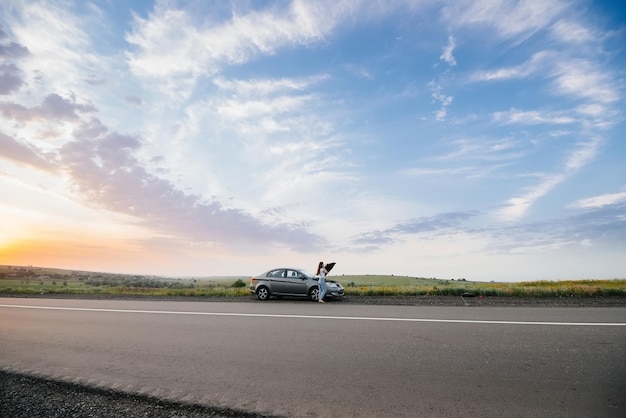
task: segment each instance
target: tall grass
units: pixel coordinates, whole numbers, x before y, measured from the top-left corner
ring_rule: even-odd
[[[361,285],[355,284],[345,288],[346,295],[365,296],[422,296],[426,295],[449,296],[457,296],[467,294],[476,296],[523,297],[587,297],[610,296],[626,296],[626,280],[622,279],[611,280],[547,281],[508,283],[453,282],[447,281],[439,281],[435,284],[424,283],[413,285]]]

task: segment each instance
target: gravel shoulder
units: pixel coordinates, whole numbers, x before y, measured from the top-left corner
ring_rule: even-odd
[[[170,402],[148,397],[84,386],[72,383],[54,381],[34,376],[28,376],[0,370],[0,417],[25,418],[44,417],[48,418],[83,417],[105,418],[117,416],[130,418],[141,417],[167,418],[242,417],[256,418],[263,416],[240,411],[189,404]],[[626,297],[560,298],[535,298],[451,296],[369,296],[365,297],[349,296],[340,301],[332,301],[331,303],[416,306],[443,306],[492,307],[503,306],[538,307],[626,307]],[[266,303],[281,303],[277,300],[260,302],[251,297],[215,298],[159,298],[121,297],[121,299],[140,299],[192,301]],[[112,299],[120,299],[120,297],[101,296],[95,297],[60,295],[37,295],[41,298]],[[16,297],[13,295],[0,295],[4,297]]]
[[[189,404],[169,402],[144,396],[132,395],[121,392],[85,387],[77,384],[53,381],[37,377],[20,375],[0,370],[0,417],[23,418],[82,418],[86,417],[97,418],[123,417],[128,418],[172,418],[239,417],[258,418],[267,416],[248,413],[240,411]]]

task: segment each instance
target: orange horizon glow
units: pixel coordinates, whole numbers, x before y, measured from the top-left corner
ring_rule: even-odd
[[[48,238],[31,238],[17,239],[0,246],[0,265],[16,266],[23,267],[27,266],[119,274],[162,275],[167,276],[205,276],[255,274],[260,271],[247,272],[246,263],[258,261],[256,257],[242,257],[227,254],[217,248],[204,246],[197,247],[192,243],[178,242],[176,246],[162,246],[159,242],[141,241],[134,238],[86,237],[82,235],[56,239]]]
[[[70,239],[55,239],[57,240],[29,238],[11,241],[0,246],[0,264],[20,266],[37,266],[75,270],[91,270],[97,266],[108,265],[107,270],[97,269],[99,271],[117,270],[123,266],[128,266],[137,255],[138,251],[127,244],[116,243],[116,247],[112,247],[101,240],[91,239],[87,241],[82,241]],[[103,260],[108,260],[104,264]]]

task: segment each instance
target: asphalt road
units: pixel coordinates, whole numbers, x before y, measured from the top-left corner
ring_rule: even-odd
[[[264,303],[180,302],[0,298],[0,369],[161,398],[281,416],[381,416],[618,417],[626,416],[626,308],[488,308],[350,305],[338,303],[319,304],[301,301],[284,301]]]

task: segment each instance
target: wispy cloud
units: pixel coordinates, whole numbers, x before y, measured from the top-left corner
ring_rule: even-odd
[[[471,138],[466,138],[449,141],[448,145],[454,149],[452,151],[437,158],[437,160],[492,161],[500,161],[516,159],[524,155],[528,150],[525,142],[513,138],[497,139]]]
[[[476,211],[470,211],[466,212],[457,212],[443,213],[432,216],[413,219],[404,222],[398,223],[388,229],[371,231],[351,237],[351,242],[353,245],[364,246],[364,249],[369,250],[394,243],[398,241],[403,241],[408,236],[423,234],[432,235],[454,235],[466,229],[465,223],[478,215]]]
[[[261,57],[274,56],[283,50],[297,48],[310,48],[328,41],[342,25],[352,24],[360,20],[379,20],[394,13],[403,12],[414,13],[425,6],[421,2],[410,1],[393,3],[346,0],[336,1],[324,0],[313,3],[298,1],[270,5],[253,8],[243,4],[232,5],[232,10],[225,11],[223,7],[206,6],[206,12],[212,17],[200,22],[194,16],[193,11],[179,8],[168,2],[161,2],[144,18],[135,13],[132,30],[127,33],[125,39],[133,48],[127,55],[129,65],[134,74],[142,78],[178,80],[176,84],[183,84],[187,91],[178,93],[187,98],[198,78],[216,75],[225,67],[238,66],[251,62]],[[353,66],[359,76],[371,79],[372,74],[362,66]],[[231,14],[229,19],[221,19],[213,15],[212,8]],[[173,94],[174,85],[161,85],[163,90]]]
[[[560,171],[544,176],[539,183],[527,189],[522,195],[511,198],[507,201],[505,207],[499,211],[500,217],[508,221],[519,221],[536,201],[546,195],[558,185],[567,179],[574,173],[582,168],[595,158],[604,141],[597,138],[578,144],[576,148],[570,151]]]
[[[0,159],[6,159],[15,163],[27,165],[48,172],[54,172],[57,168],[53,160],[50,156],[46,156],[44,152],[33,147],[22,143],[9,136],[5,135],[0,132]]]
[[[432,81],[428,83],[428,87],[432,92],[431,96],[433,100],[433,102],[439,104],[440,108],[435,112],[435,119],[438,121],[443,121],[447,118],[448,108],[452,103],[455,97],[449,96],[444,94],[442,86]]]
[[[468,77],[469,82],[500,81],[504,81],[514,79],[522,79],[536,74],[547,69],[549,63],[553,58],[555,54],[551,51],[541,51],[533,54],[532,57],[522,64],[489,70],[482,70],[471,73]]]
[[[504,82],[508,80],[525,80],[534,79],[546,82],[549,88],[544,91],[558,98],[562,108],[520,110],[514,107],[504,111],[492,112],[493,122],[509,126],[515,125],[531,128],[539,125],[570,126],[574,129],[566,133],[576,144],[565,151],[565,158],[546,174],[541,174],[539,182],[522,190],[513,197],[509,198],[499,213],[503,220],[518,221],[525,216],[534,204],[596,158],[606,140],[598,130],[607,130],[619,120],[614,104],[622,99],[616,76],[598,62],[593,51],[601,37],[585,24],[574,18],[565,19],[560,14],[566,3],[539,4],[539,2],[512,3],[498,2],[492,10],[494,16],[509,7],[521,7],[526,11],[516,10],[516,19],[523,17],[529,19],[526,25],[521,20],[509,21],[505,18],[502,23],[511,24],[511,31],[506,30],[486,16],[486,2],[476,2],[470,6],[464,3],[455,10],[475,10],[479,15],[459,19],[459,23],[495,25],[503,36],[516,36],[530,33],[541,28],[549,29],[554,43],[551,50],[536,51],[521,64],[473,72],[466,79],[471,82]],[[536,12],[543,11],[547,13],[543,17],[531,12],[531,7]],[[580,136],[576,131],[587,133]],[[555,46],[560,45],[561,51]]]
[[[585,25],[577,21],[569,19],[561,19],[552,25],[551,30],[554,38],[561,42],[577,44],[585,44],[589,42],[594,41],[596,37],[592,30]]]
[[[586,212],[563,218],[550,219],[528,223],[518,223],[503,225],[482,232],[486,234],[498,238],[491,241],[488,249],[497,253],[512,253],[516,254],[537,253],[554,249],[600,247],[608,246],[612,247],[626,238],[626,206],[623,202],[623,199],[605,198],[598,196],[599,200],[586,207]],[[612,201],[613,203],[596,205],[594,204]],[[606,247],[598,250],[606,252]]]
[[[572,124],[579,121],[575,118],[562,113],[550,112],[528,111],[522,111],[515,109],[510,109],[509,111],[497,112],[493,112],[493,118],[495,122],[506,124],[519,124],[526,125],[549,124],[559,125],[566,124]]]
[[[11,24],[12,33],[18,38],[20,45],[27,45],[28,55],[28,60],[22,60],[20,65],[28,75],[29,87],[36,92],[41,88],[50,88],[54,91],[77,91],[86,80],[84,72],[89,71],[103,75],[107,74],[108,68],[107,60],[95,53],[90,35],[97,28],[102,24],[88,15],[78,16],[70,10],[71,5],[67,4],[47,2],[29,2],[24,5],[18,18],[12,19]],[[40,73],[45,70],[45,84],[34,82],[30,79],[33,73]],[[23,52],[19,58],[25,57]]]
[[[589,60],[579,59],[560,62],[554,70],[555,82],[555,88],[557,93],[583,99],[587,99],[597,103],[613,103],[620,99],[619,90],[615,89],[615,80],[613,76],[605,71],[599,70],[595,64]]]
[[[585,166],[597,156],[602,146],[605,142],[605,140],[599,137],[597,137],[578,144],[578,147],[569,154],[565,164],[565,170],[568,172],[572,172],[580,169]]]
[[[432,155],[421,160],[417,166],[408,167],[401,170],[404,175],[415,177],[429,177],[433,178],[450,177],[456,177],[466,179],[479,179],[493,176],[504,175],[506,168],[528,155],[532,150],[526,141],[509,138],[492,140],[481,138],[464,138],[444,142],[449,151],[440,155]]]
[[[624,202],[626,201],[626,192],[618,192],[614,193],[610,193],[596,196],[580,200],[575,202],[569,206],[573,208],[588,209],[601,208],[606,206],[613,205]]]
[[[222,76],[217,77],[213,79],[213,83],[226,92],[231,92],[248,97],[265,96],[281,93],[300,92],[305,91],[314,85],[328,79],[329,75],[319,75],[300,78],[281,78],[277,79],[261,78],[257,78],[245,80],[239,79],[228,79]]]
[[[562,174],[547,175],[537,184],[528,189],[523,195],[511,198],[506,202],[506,206],[499,211],[499,214],[501,218],[507,221],[514,221],[518,220],[524,216],[532,205],[540,198],[544,196],[552,190],[556,186],[565,180],[566,176]]]
[[[164,3],[158,5],[148,18],[142,18],[136,14],[132,32],[127,35],[126,40],[137,47],[136,51],[129,54],[129,63],[135,73],[161,77],[165,76],[209,74],[214,73],[223,65],[243,63],[260,54],[267,55],[273,54],[280,48],[292,45],[305,45],[319,41],[338,24],[341,14],[347,12],[346,7],[331,8],[323,3],[314,5],[301,2],[293,2],[285,9],[268,8],[264,10],[247,11],[236,11],[232,20],[217,24],[197,25],[190,13],[184,10],[170,8]]]
[[[547,251],[562,250],[569,248],[584,248],[601,245],[608,242],[621,242],[626,236],[626,208],[624,196],[606,196],[586,207],[585,213],[563,218],[545,220],[541,221],[513,223],[493,223],[477,228],[471,224],[481,213],[473,211],[438,214],[430,217],[424,217],[397,224],[387,229],[371,231],[352,237],[351,244],[364,252],[374,251],[400,242],[416,240],[427,241],[439,236],[453,240],[465,237],[477,245],[471,250],[477,254],[485,252],[495,254],[540,254]],[[596,202],[602,204],[595,207]]]
[[[521,2],[516,2],[504,0],[461,0],[448,3],[442,10],[442,17],[456,27],[478,27],[493,28],[502,38],[522,37],[520,41],[536,31],[545,27],[567,7],[567,3],[562,1],[545,2],[540,0],[533,0]]]
[[[444,48],[442,54],[440,55],[440,59],[446,62],[451,66],[456,66],[456,60],[453,54],[454,50],[456,46],[456,40],[451,34],[448,38],[448,44]]]
[[[302,96],[289,97],[287,96],[269,99],[264,101],[258,100],[246,100],[228,99],[224,102],[218,105],[217,110],[219,115],[226,118],[235,120],[242,119],[247,119],[267,115],[276,115],[290,113],[301,110],[315,97],[311,96],[301,95]]]

